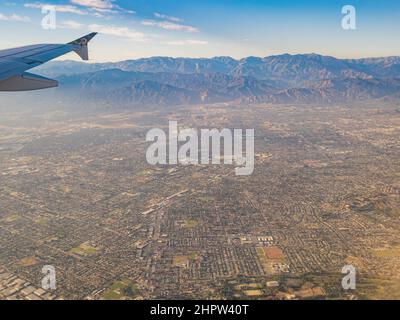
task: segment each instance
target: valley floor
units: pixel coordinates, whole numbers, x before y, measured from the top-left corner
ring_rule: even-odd
[[[137,111],[82,116],[58,119],[59,112],[31,115],[7,113],[0,121],[0,298],[25,298],[33,292],[22,291],[31,285],[37,290],[40,286],[43,265],[52,265],[56,268],[57,290],[40,294],[39,298],[93,299],[216,298],[258,299],[367,298],[400,298],[400,144],[400,108],[388,105],[339,106],[333,107],[260,105],[244,106],[218,104],[175,108],[149,112]],[[230,128],[255,129],[255,170],[252,176],[236,177],[233,165],[195,165],[151,166],[146,161],[146,134],[151,127],[167,128],[169,120],[176,120],[182,128]],[[357,290],[347,292],[342,289],[342,267],[353,264],[357,271]],[[21,279],[17,287],[14,279]]]

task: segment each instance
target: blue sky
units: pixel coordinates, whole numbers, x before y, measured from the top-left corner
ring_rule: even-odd
[[[165,56],[206,57],[227,55],[237,58],[249,56],[265,56],[284,53],[314,53],[352,58],[362,57],[400,55],[400,0],[350,0],[346,1],[330,0],[319,1],[313,0],[282,0],[278,1],[240,0],[62,0],[53,1],[38,0],[1,0],[0,5],[0,49],[35,43],[61,43],[69,41],[91,31],[97,31],[101,33],[93,42],[91,53],[92,61],[113,61],[153,56]],[[341,10],[345,4],[353,5],[357,11],[357,30],[343,30],[341,26],[342,15]],[[45,30],[40,26],[43,16],[41,6],[46,4],[54,5],[57,10],[57,28],[53,30]],[[75,58],[72,54],[65,58]]]

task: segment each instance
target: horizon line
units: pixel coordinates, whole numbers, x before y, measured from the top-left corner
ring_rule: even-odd
[[[69,58],[65,59],[55,59],[54,62],[71,62],[92,63],[90,64],[99,63],[114,63],[126,61],[131,61],[145,59],[159,58],[182,59],[203,60],[208,60],[220,58],[227,58],[231,59],[235,61],[239,61],[251,58],[265,59],[266,58],[284,56],[316,56],[328,58],[333,58],[337,60],[358,60],[377,59],[400,58],[400,54],[398,55],[380,56],[370,56],[354,58],[341,58],[331,55],[326,55],[313,52],[311,53],[286,53],[276,54],[264,56],[257,56],[251,55],[240,58],[235,58],[231,56],[223,55],[219,56],[201,57],[179,56],[156,55],[152,56],[146,56],[135,58],[129,58],[120,60],[110,61],[112,60],[97,61],[91,60],[84,62],[77,59],[73,59]]]

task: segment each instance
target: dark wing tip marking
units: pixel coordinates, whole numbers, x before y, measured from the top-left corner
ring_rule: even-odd
[[[67,44],[77,45],[81,45],[82,46],[87,45],[87,43],[99,33],[96,32],[92,32],[94,33],[91,33],[75,40]]]

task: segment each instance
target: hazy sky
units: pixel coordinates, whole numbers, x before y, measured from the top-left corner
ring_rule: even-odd
[[[342,57],[359,57],[400,55],[400,0],[350,0],[346,1],[330,0],[291,0],[267,1],[243,0],[91,0],[25,1],[19,0],[0,0],[0,49],[36,43],[64,43],[92,31],[98,31],[102,33],[93,42],[91,50],[92,61],[113,61],[132,58],[155,56],[165,56],[206,57],[227,55],[237,58],[248,56],[265,56],[284,53],[317,53]],[[41,9],[42,4],[54,5],[57,10],[57,27],[54,31],[42,29],[41,23],[44,16]],[[341,25],[342,15],[342,7],[348,4],[353,5],[357,11],[357,30],[344,30]],[[74,58],[72,53],[67,58]]]

